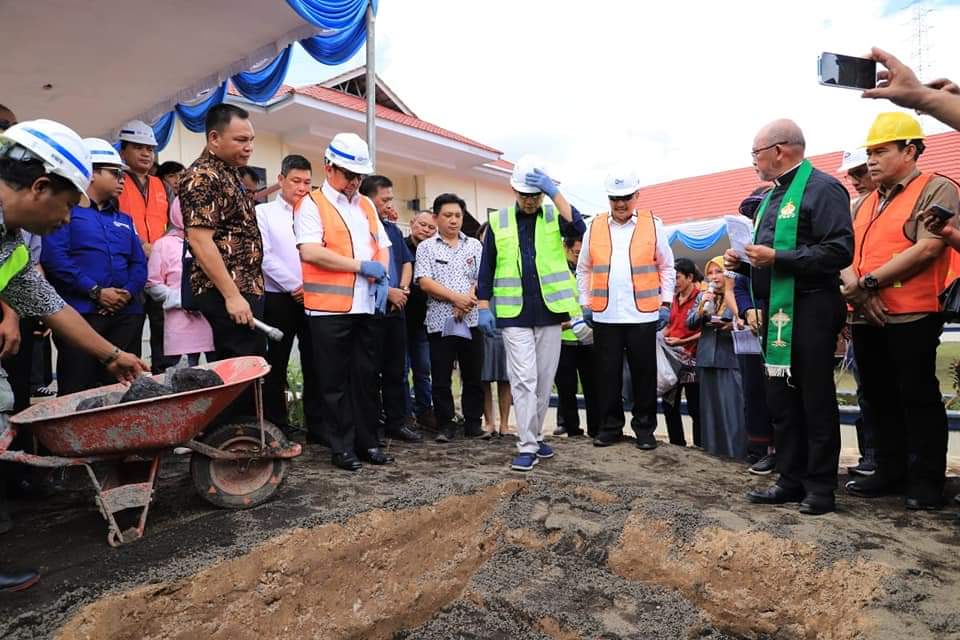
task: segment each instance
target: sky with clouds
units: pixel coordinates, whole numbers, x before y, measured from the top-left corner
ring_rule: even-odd
[[[644,185],[749,165],[752,138],[762,124],[778,117],[792,117],[803,128],[811,155],[859,145],[876,113],[894,108],[888,103],[862,100],[857,92],[819,86],[815,61],[822,50],[860,56],[875,44],[917,66],[918,34],[915,3],[820,0],[716,3],[704,1],[660,2],[537,0],[487,0],[480,2],[441,0],[381,0],[375,33],[378,74],[419,117],[502,150],[508,160],[529,153],[540,155],[574,204],[591,211],[606,206],[601,181],[611,167],[625,163],[637,169]],[[922,46],[923,81],[945,76],[960,80],[960,2],[920,2],[926,25]],[[323,67],[298,51],[286,82],[295,85],[317,82],[364,63],[363,51],[341,67]],[[927,132],[945,131],[944,126],[924,117]]]

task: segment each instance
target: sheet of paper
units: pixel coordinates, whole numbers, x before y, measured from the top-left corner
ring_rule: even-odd
[[[751,264],[745,253],[745,246],[753,243],[753,223],[749,218],[739,215],[726,215],[724,218],[727,232],[731,246],[737,253],[742,261]]]

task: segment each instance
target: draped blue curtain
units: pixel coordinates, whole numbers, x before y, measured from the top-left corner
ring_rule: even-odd
[[[364,43],[366,35],[365,13],[368,4],[367,0],[286,0],[291,8],[303,18],[314,25],[334,32],[330,34],[318,35],[300,41],[301,46],[315,59],[322,64],[333,65],[345,62],[351,58]],[[372,0],[373,12],[377,12],[378,0]]]
[[[286,0],[291,9],[311,25],[323,29],[326,33],[302,40],[300,44],[315,60],[326,65],[336,65],[348,61],[366,41],[366,24],[365,19],[368,0]],[[230,78],[241,95],[254,102],[261,103],[268,101],[279,89],[287,73],[292,55],[292,44],[261,69],[238,73]],[[177,104],[174,110],[164,115],[152,125],[158,144],[158,151],[163,149],[170,140],[176,115],[191,132],[203,132],[206,114],[211,107],[222,102],[226,94],[227,83],[223,82],[208,98],[197,104]],[[377,12],[378,0],[372,0],[373,12]]]
[[[695,236],[689,235],[678,230],[673,232],[669,237],[670,245],[678,241],[688,248],[695,251],[703,251],[712,246],[725,237],[727,233],[725,225],[721,224],[716,231],[705,236]]]
[[[254,102],[263,103],[271,99],[280,87],[286,75],[292,55],[292,45],[284,49],[282,53],[258,71],[242,72],[231,77],[234,87],[245,97]]]

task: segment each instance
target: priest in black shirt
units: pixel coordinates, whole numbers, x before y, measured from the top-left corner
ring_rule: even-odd
[[[764,127],[755,137],[752,152],[754,166],[762,180],[776,184],[756,214],[759,220],[753,244],[747,246],[745,260],[731,249],[724,255],[727,268],[751,276],[754,299],[763,316],[760,330],[767,371],[767,400],[774,423],[778,478],[774,486],[748,493],[749,501],[762,504],[800,503],[800,513],[815,515],[833,511],[840,447],[839,415],[833,374],[836,340],[845,320],[845,306],[840,291],[839,272],[852,263],[853,241],[848,192],[835,178],[812,167],[804,158],[805,142],[801,129],[791,120],[777,120]]]

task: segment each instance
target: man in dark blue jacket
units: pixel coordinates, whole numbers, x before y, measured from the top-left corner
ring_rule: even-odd
[[[88,191],[90,207],[77,206],[72,209],[70,223],[43,238],[41,263],[50,282],[67,303],[76,309],[99,334],[123,351],[140,355],[144,313],[142,294],[147,275],[146,259],[130,216],[117,210],[116,198],[123,189],[123,166],[119,155],[105,140],[85,139],[93,160],[93,173]],[[58,394],[64,395],[114,382],[103,365],[84,351],[61,340],[56,340],[58,352],[57,367]]]

